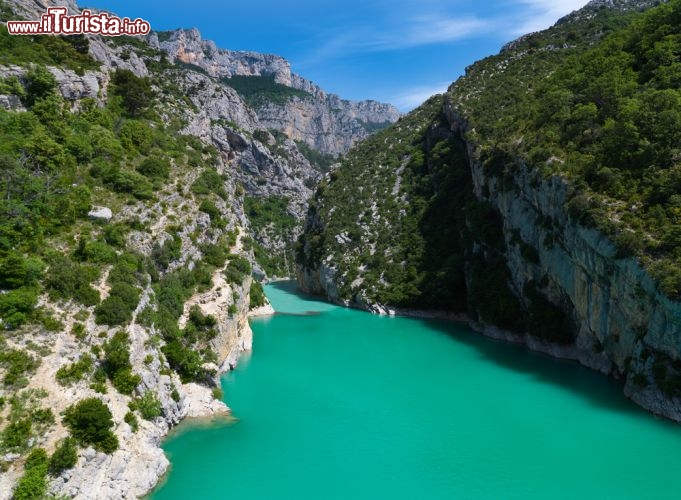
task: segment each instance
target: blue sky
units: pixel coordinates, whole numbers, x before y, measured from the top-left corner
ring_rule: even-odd
[[[279,54],[291,61],[293,70],[329,91],[351,100],[374,99],[394,104],[404,111],[415,107],[431,95],[442,91],[476,60],[497,52],[503,44],[522,34],[548,27],[564,15],[586,4],[587,0],[348,0],[341,1],[305,0],[254,0],[166,0],[162,2],[142,2],[135,0],[81,0],[78,5],[105,8],[132,18],[140,17],[150,22],[153,30],[165,30],[180,27],[198,27],[205,38],[214,40],[220,48]]]

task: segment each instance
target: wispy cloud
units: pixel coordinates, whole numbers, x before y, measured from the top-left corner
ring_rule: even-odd
[[[465,39],[488,32],[492,29],[492,23],[473,16],[449,17],[429,14],[414,17],[399,24],[380,27],[370,27],[362,26],[349,28],[340,33],[322,35],[323,42],[316,47],[301,63],[304,65],[313,64],[326,58],[338,56],[347,56],[362,52],[380,52],[402,50],[422,46],[446,43]]]
[[[588,0],[515,0],[517,8],[522,10],[524,14],[519,23],[515,25],[511,31],[512,35],[518,35],[538,31],[549,27],[555,23],[558,19],[582,7],[588,3]]]
[[[409,23],[399,27],[393,32],[378,34],[373,40],[366,40],[367,47],[374,50],[393,50],[455,41],[467,38],[486,31],[490,28],[490,23],[474,17],[450,18],[444,18],[433,15],[415,17]]]
[[[445,92],[448,87],[451,83],[451,81],[445,81],[431,85],[425,85],[413,87],[397,95],[387,99],[399,109],[404,112],[410,111],[421,104],[433,95]]]

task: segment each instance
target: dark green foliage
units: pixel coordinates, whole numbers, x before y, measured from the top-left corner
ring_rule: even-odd
[[[129,351],[130,340],[128,334],[119,330],[113,335],[111,339],[104,344],[104,369],[107,375],[111,380],[114,387],[122,394],[131,395],[135,389],[141,382],[141,376],[132,373],[130,359],[130,349]]]
[[[33,311],[38,299],[37,289],[33,288],[26,287],[12,290],[0,295],[0,318],[2,318],[2,326],[6,329],[14,329],[19,327],[31,319]]]
[[[66,411],[63,418],[64,424],[71,430],[71,435],[83,445],[93,445],[96,449],[105,453],[111,453],[118,448],[118,440],[112,431],[113,424],[112,415],[108,407],[97,398],[87,398],[69,407]]]
[[[250,292],[250,307],[251,309],[263,306],[265,305],[266,299],[263,288],[260,282],[254,280],[251,285]]]
[[[214,168],[206,168],[201,173],[197,179],[192,185],[191,189],[194,194],[201,195],[207,195],[211,193],[214,193],[223,199],[227,199],[227,194],[224,187],[225,180]]]
[[[130,117],[138,117],[148,109],[152,102],[153,98],[153,94],[149,79],[137,77],[132,71],[124,69],[117,69],[112,76],[112,94],[121,97],[123,108]]]
[[[34,448],[28,456],[25,462],[25,470],[29,470],[38,467],[46,467],[48,463],[48,456],[46,452],[43,448]]]
[[[251,274],[251,266],[249,261],[243,257],[234,255],[229,255],[229,262],[224,272],[227,282],[235,284],[241,284],[246,277]]]
[[[125,324],[131,320],[133,312],[139,301],[139,292],[135,287],[122,283],[117,283],[112,289],[110,295],[95,308],[96,323],[113,326]]]
[[[169,177],[170,169],[170,165],[167,159],[160,157],[154,156],[146,159],[136,168],[138,172],[147,177],[154,179],[166,179]]]
[[[26,418],[11,421],[2,432],[2,448],[8,450],[20,450],[26,447],[31,434],[32,426],[30,419]]]
[[[138,289],[129,283],[136,283],[136,273],[139,263],[134,256],[128,256],[131,258],[127,262],[123,259],[119,260],[116,267],[110,272],[109,281],[112,285],[108,297],[95,308],[96,324],[104,324],[113,326],[127,323],[131,320],[133,312],[136,308],[139,302],[140,294]]]
[[[6,65],[13,64],[24,66],[31,64],[62,66],[73,70],[80,74],[89,69],[99,69],[99,64],[88,55],[87,50],[83,51],[85,42],[81,40],[69,41],[74,37],[46,36],[42,35],[28,36],[21,36],[9,35],[6,25],[2,24],[0,28],[0,64]],[[13,15],[11,19],[17,19]]]
[[[191,381],[199,381],[204,378],[205,372],[202,367],[203,362],[200,355],[195,351],[190,348],[186,347],[178,340],[173,340],[162,347],[162,351],[166,357],[169,364],[180,376],[184,383]]]
[[[179,259],[181,255],[181,250],[182,240],[177,234],[171,239],[166,241],[160,246],[157,242],[152,249],[151,259],[160,271],[165,271],[172,261]]]
[[[293,271],[290,267],[294,261],[292,257],[293,244],[292,235],[297,224],[295,217],[290,213],[289,208],[290,201],[287,197],[273,195],[266,197],[260,197],[244,196],[244,208],[256,239],[262,240],[265,236],[274,241],[279,240],[283,241],[285,245],[283,249],[264,249],[257,241],[253,245],[256,260],[263,269],[271,276],[277,275],[282,276],[292,275]]]
[[[309,93],[280,84],[275,82],[274,75],[252,76],[235,76],[228,79],[224,78],[222,82],[235,89],[249,106],[255,108],[267,103],[284,104],[293,97],[304,99],[311,97]]]
[[[128,395],[132,395],[133,392],[141,382],[141,377],[130,370],[132,369],[123,369],[115,372],[112,381],[112,383],[116,390],[122,394]]]
[[[135,406],[139,411],[142,417],[146,420],[151,420],[162,415],[162,407],[161,403],[154,393],[148,390],[139,398],[135,400]]]
[[[244,208],[247,215],[252,226],[255,231],[263,231],[267,226],[272,225],[281,230],[286,230],[295,227],[296,223],[295,218],[289,213],[289,199],[284,196],[271,195],[267,197],[260,197],[246,196],[244,199]]]
[[[3,342],[0,346],[0,364],[5,370],[5,374],[2,381],[6,387],[24,387],[28,384],[27,377],[35,372],[40,363],[40,361],[24,351],[21,350],[8,348]]]
[[[55,77],[44,67],[37,66],[27,73],[26,78],[26,94],[24,100],[27,106],[33,106],[37,100],[46,98],[56,93],[57,85]]]
[[[332,155],[322,153],[312,148],[306,143],[302,141],[296,141],[296,144],[300,152],[310,163],[314,168],[323,173],[328,172],[333,164],[339,160]]]
[[[44,497],[47,491],[47,485],[48,457],[44,449],[40,448],[35,448],[28,457],[25,464],[25,471],[13,492],[13,500],[32,500]]]
[[[198,346],[203,345],[215,336],[215,319],[211,316],[203,316],[198,308],[193,308],[190,312],[189,320],[184,330],[179,328],[177,322],[183,312],[185,301],[191,296],[197,285],[201,285],[204,279],[203,274],[207,274],[207,279],[210,283],[210,272],[204,273],[206,265],[202,263],[197,263],[192,272],[184,269],[166,274],[154,287],[158,310],[154,312],[150,310],[145,313],[145,321],[154,325],[167,343],[161,348],[169,364],[180,376],[183,382],[195,381],[202,382],[210,375],[202,366],[210,356],[210,351],[205,349],[200,353]]]
[[[478,148],[488,174],[505,181],[513,179],[520,158],[541,176],[558,174],[571,180],[573,196],[567,206],[571,219],[607,234],[615,244],[618,258],[636,257],[648,268],[664,293],[673,298],[681,296],[681,256],[675,241],[665,242],[668,232],[681,223],[678,192],[681,187],[681,169],[678,162],[681,145],[678,139],[681,128],[681,68],[675,56],[681,49],[681,2],[674,0],[637,15],[621,14],[615,9],[600,9],[588,20],[572,21],[526,38],[508,51],[476,63],[450,90],[450,97],[475,133],[469,136]]]
[[[99,303],[99,293],[89,285],[99,277],[99,273],[97,269],[93,267],[76,263],[64,255],[56,254],[49,259],[49,267],[45,281],[45,285],[54,298],[70,299],[74,299],[84,305],[89,306]]]
[[[71,385],[78,382],[91,374],[94,368],[94,363],[92,357],[86,354],[74,363],[60,367],[56,374],[56,378],[59,383],[64,386]]]
[[[129,360],[130,353],[129,348],[129,337],[127,333],[122,331],[118,331],[104,344],[105,364],[105,370],[112,375],[119,370],[132,367]]]
[[[124,417],[124,421],[129,424],[133,432],[137,432],[139,428],[139,423],[137,418],[133,412],[129,411],[128,411]]]
[[[226,245],[218,244],[206,244],[201,247],[201,251],[203,255],[203,261],[208,264],[217,268],[224,266],[226,259],[229,254],[229,250]]]
[[[217,206],[212,202],[208,200],[204,200],[200,203],[199,210],[210,215],[211,221],[215,221],[221,218],[221,213]]]
[[[73,468],[77,462],[77,444],[75,439],[68,437],[60,442],[50,458],[48,470],[51,476],[57,476],[65,470]]]
[[[122,224],[112,224],[104,227],[104,238],[107,243],[115,247],[122,248],[125,246],[126,240],[126,235],[129,229],[128,227]]]

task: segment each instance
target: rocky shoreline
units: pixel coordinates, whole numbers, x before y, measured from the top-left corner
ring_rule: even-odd
[[[602,352],[594,352],[591,342],[580,335],[574,345],[563,345],[534,337],[526,333],[517,333],[501,329],[496,326],[473,320],[468,315],[439,310],[423,310],[392,307],[360,301],[348,301],[329,294],[320,283],[333,285],[333,269],[325,268],[317,271],[316,278],[323,277],[321,281],[309,281],[312,277],[308,269],[302,270],[298,280],[299,286],[302,291],[323,297],[327,300],[340,306],[347,307],[379,315],[450,321],[466,325],[476,332],[488,338],[501,342],[525,346],[531,350],[561,360],[576,362],[585,367],[622,382],[625,396],[637,404],[653,414],[681,424],[681,402],[677,398],[669,399],[655,386],[639,387],[628,377],[618,370],[617,366]]]

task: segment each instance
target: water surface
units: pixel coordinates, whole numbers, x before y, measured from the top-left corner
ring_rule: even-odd
[[[280,283],[264,287],[278,314],[271,318],[253,319],[254,353],[242,359],[237,369],[222,378],[225,398],[238,422],[200,428],[184,427],[163,445],[173,465],[167,481],[151,496],[154,500],[197,498],[272,499],[410,498],[417,499],[678,498],[681,492],[677,477],[681,455],[681,427],[649,415],[625,399],[618,384],[575,364],[557,361],[518,347],[491,341],[460,325],[438,321],[381,317],[342,308],[299,295],[292,283]]]

